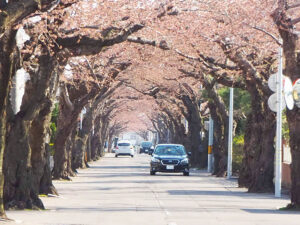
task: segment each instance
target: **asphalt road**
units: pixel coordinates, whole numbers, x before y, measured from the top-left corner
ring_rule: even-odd
[[[55,185],[60,193],[60,197],[42,197],[43,201],[47,209],[42,211],[8,211],[7,215],[15,221],[6,224],[51,225],[62,225],[66,224],[73,225],[87,224],[110,225],[230,225],[300,225],[300,212],[290,212],[276,210],[284,206],[290,201],[286,198],[276,198],[271,194],[247,194],[245,189],[237,188],[236,180],[229,180],[213,177],[203,171],[193,171],[189,177],[178,174],[158,174],[154,176],[149,176],[149,165],[150,157],[146,155],[138,155],[134,158],[126,157],[116,157],[108,153],[105,158],[90,164],[90,168],[79,171],[78,176],[71,181],[54,181]]]

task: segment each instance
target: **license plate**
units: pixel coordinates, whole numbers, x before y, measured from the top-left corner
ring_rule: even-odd
[[[174,169],[174,165],[167,165],[166,168],[168,170],[173,170]]]

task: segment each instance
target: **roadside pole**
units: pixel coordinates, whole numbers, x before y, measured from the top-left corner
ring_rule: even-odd
[[[208,168],[207,170],[210,174],[212,171],[212,154],[213,138],[213,120],[210,115],[209,120],[209,132],[208,149]]]
[[[277,90],[277,111],[276,132],[276,143],[275,164],[275,168],[276,166],[275,173],[275,197],[281,197],[281,177],[282,167],[281,163],[282,159],[281,153],[282,141],[282,47],[280,47],[279,52],[279,64],[278,69],[276,86]]]
[[[232,144],[233,134],[232,136],[233,130],[233,98],[234,90],[231,86],[230,91],[230,96],[229,113],[229,125],[228,142],[228,154],[227,171],[227,179],[230,179],[232,175]]]

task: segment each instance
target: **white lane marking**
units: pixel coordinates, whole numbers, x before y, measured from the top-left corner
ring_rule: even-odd
[[[155,192],[156,197],[161,208],[167,216],[171,214],[170,213],[165,207],[163,202],[159,199],[158,198],[158,197]]]
[[[169,225],[178,225],[174,222],[170,222],[170,223],[167,224]]]
[[[22,220],[15,220],[16,223],[19,224],[23,222]]]

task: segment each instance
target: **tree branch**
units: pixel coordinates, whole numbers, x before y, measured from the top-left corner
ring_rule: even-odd
[[[282,41],[280,39],[276,38],[276,36],[267,31],[262,28],[255,26],[251,26],[252,28],[262,32],[266,34],[274,40],[275,40],[276,43],[280,46],[282,45]]]
[[[37,10],[39,7],[38,1],[34,0],[22,0],[20,1],[15,1],[8,3],[5,9],[5,10],[0,11],[0,34],[4,32],[7,28],[11,26],[16,22],[22,19],[33,12]]]
[[[300,22],[300,17],[296,19],[294,19],[290,22],[294,25],[295,25]]]
[[[292,5],[287,6],[287,10],[294,8],[300,7],[300,2],[296,3]]]
[[[61,4],[65,8],[70,6],[77,2],[77,0],[69,1],[68,0],[65,4],[63,1],[59,0],[20,0],[16,1],[9,1],[7,5],[4,7],[2,11],[0,9],[0,34],[4,33],[7,28],[11,27],[11,26],[37,10],[46,11],[49,9],[51,12],[57,5]]]
[[[162,40],[158,43],[157,41],[153,40],[144,39],[140,37],[129,37],[128,36],[127,41],[130,42],[136,43],[144,45],[149,45],[160,48],[161,49],[166,50],[170,50],[170,47],[169,49],[167,42],[164,40]]]
[[[98,87],[99,89],[100,87],[100,86],[98,82],[97,83],[97,78],[91,65],[88,59],[84,56],[84,58],[86,61],[88,65],[88,67],[90,70],[93,76]]]
[[[123,30],[118,34],[115,36],[111,38],[98,38],[100,39],[91,38],[88,36],[83,36],[79,34],[75,36],[71,37],[67,37],[63,38],[59,37],[57,41],[61,46],[70,50],[73,54],[73,56],[92,55],[93,55],[99,52],[104,48],[102,47],[108,47],[117,44],[121,43],[127,40],[128,36],[144,28],[144,25],[140,24],[136,24],[125,30]]]
[[[57,1],[53,3],[53,4],[48,11],[49,12],[53,11],[56,7],[60,4],[61,0],[55,0]]]

